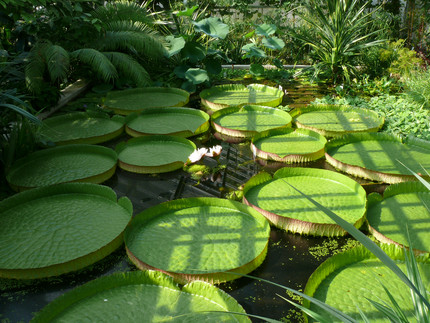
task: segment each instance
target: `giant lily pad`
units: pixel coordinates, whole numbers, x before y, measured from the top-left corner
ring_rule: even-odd
[[[301,108],[297,108],[292,111],[291,114],[297,127],[309,129],[317,132],[327,137],[339,136],[347,133],[366,132],[376,132],[383,126],[384,118],[379,116],[376,112],[367,109],[355,108],[349,106],[329,105],[314,105]]]
[[[327,170],[307,168],[282,168],[275,173],[273,177],[267,173],[261,172],[249,180],[244,186],[244,203],[250,205],[260,212],[276,226],[291,232],[321,236],[344,236],[346,232],[329,217],[306,198],[294,189],[295,188],[322,204],[356,227],[360,227],[364,221],[366,208],[366,192],[357,182],[341,174]]]
[[[142,137],[133,138],[126,142],[123,142],[116,146],[116,150],[118,154],[119,163],[119,167],[130,172],[141,173],[159,173],[172,171],[183,167],[189,156],[196,148],[195,144],[191,140],[175,136],[151,135]]]
[[[75,289],[57,298],[36,315],[31,322],[76,322],[84,320],[90,322],[99,322],[114,319],[119,322],[130,323],[138,321],[145,322],[250,322],[243,308],[229,295],[215,286],[199,281],[190,283],[180,287],[172,281],[172,278],[156,271],[134,271],[136,272],[121,273],[99,278]],[[231,314],[225,312],[234,312],[243,314]]]
[[[87,112],[75,112],[69,114],[52,117],[44,120],[40,132],[42,139],[52,141],[58,145],[63,144],[95,144],[105,142],[118,136],[123,132],[124,122],[122,118],[117,116],[110,118],[106,115],[101,113]]]
[[[203,133],[209,129],[209,115],[200,110],[180,107],[167,107],[169,108],[157,109],[148,109],[142,112],[138,115],[134,114],[127,117],[126,126],[126,132],[134,137],[145,135],[173,135],[183,137],[187,137]]]
[[[274,107],[278,106],[282,101],[284,95],[283,90],[260,84],[251,84],[247,86],[240,84],[228,84],[226,85],[220,85],[212,87],[213,88],[203,90],[200,94],[202,105],[213,111],[215,111],[230,106],[239,106],[256,104],[259,105]]]
[[[122,198],[117,201],[116,194],[109,187],[88,183],[68,183],[38,188],[28,191],[22,192],[0,202],[0,269],[0,277],[10,278],[29,279],[52,276],[80,269],[101,259],[113,251],[122,244],[122,234],[132,215],[132,204],[127,198]]]
[[[277,109],[268,107],[252,105],[247,105],[240,107],[230,107],[214,112],[211,117],[211,122],[213,127],[219,134],[243,139],[250,138],[260,132],[272,129],[276,129],[291,126],[291,117],[287,112]]]
[[[49,185],[74,181],[96,183],[101,183],[110,178],[115,172],[117,161],[117,154],[111,149],[105,147],[93,145],[73,144],[74,145],[61,146],[37,151],[15,162],[7,173],[6,178],[13,189],[20,190]]]
[[[430,142],[410,137],[403,143],[401,139],[391,135],[380,133],[371,133],[367,134],[351,134],[335,140],[330,141],[327,145],[326,154],[326,161],[338,169],[349,174],[367,179],[389,183],[396,183],[406,181],[412,181],[417,179],[402,164],[406,165],[410,169],[417,173],[423,172],[423,169],[430,169]]]
[[[375,193],[369,196],[369,204],[367,213],[367,217],[369,224],[369,231],[379,240],[386,243],[392,243],[404,246],[408,246],[408,233],[414,249],[424,252],[430,252],[430,209],[427,208],[430,206],[430,192],[425,186],[418,182],[406,182],[397,184],[390,185],[384,192],[383,198],[378,194]]]
[[[260,158],[270,160],[286,163],[305,162],[316,160],[324,156],[326,140],[323,136],[313,131],[305,129],[299,129],[283,128],[263,132],[253,137],[251,144],[251,149],[254,155]]]
[[[333,256],[320,265],[308,280],[304,293],[336,308],[355,319],[361,322],[360,310],[367,316],[370,322],[387,322],[386,316],[381,312],[375,309],[368,299],[381,303],[392,304],[384,288],[386,287],[400,307],[406,318],[407,322],[415,322],[413,303],[411,299],[411,290],[386,266],[367,250],[363,247],[357,247],[346,252]],[[385,248],[388,254],[396,260],[396,264],[406,273],[406,266],[403,260],[403,251],[399,248]],[[426,289],[430,290],[430,265],[428,261],[417,263]],[[311,309],[323,315],[323,310],[311,304]],[[336,318],[332,317],[329,322],[339,322]],[[304,304],[309,307],[309,303],[305,299]]]
[[[136,112],[142,111],[148,108],[157,108],[179,106],[184,106],[189,100],[189,92],[175,88],[151,87],[145,88],[137,88],[118,91],[113,91],[108,93],[105,100],[104,105],[105,108],[112,110],[117,114],[126,115]]]
[[[216,283],[239,278],[241,275],[229,273],[249,273],[262,263],[266,255],[270,230],[269,224],[263,216],[251,208],[235,201],[213,198],[187,198],[163,203],[142,212],[135,217],[125,234],[126,249],[131,260],[141,269],[156,269],[164,272],[172,276],[179,282],[184,282],[192,280],[203,280]]]

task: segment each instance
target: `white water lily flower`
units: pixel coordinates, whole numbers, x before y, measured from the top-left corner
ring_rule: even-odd
[[[222,150],[222,146],[220,145],[216,145],[216,146],[209,148],[209,152],[205,154],[206,156],[211,157],[215,157],[220,155]]]
[[[200,148],[193,151],[194,152],[189,155],[188,160],[190,163],[194,163],[198,161],[204,157],[207,154],[208,150],[207,148]]]

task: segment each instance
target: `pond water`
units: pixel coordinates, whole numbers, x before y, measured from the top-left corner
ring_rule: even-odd
[[[182,170],[162,174],[152,175],[134,174],[118,169],[115,175],[104,184],[113,188],[119,197],[126,196],[132,201],[135,214],[162,202],[178,198],[195,197],[221,197],[234,196],[234,192],[251,177],[263,169],[273,173],[277,165],[263,165],[253,160],[248,144],[228,144],[212,138],[207,142],[199,143],[207,147],[220,143],[224,148],[218,161],[212,158],[207,158],[202,162],[212,169],[219,168],[219,172],[197,180],[192,178],[190,174]],[[33,317],[33,313],[39,310],[58,296],[82,284],[98,277],[117,272],[137,270],[128,259],[123,247],[96,264],[76,273],[64,275],[59,277],[34,281],[24,281],[0,280],[0,321],[11,322],[28,321]],[[263,264],[249,275],[261,278],[302,291],[308,278],[322,261],[353,241],[349,238],[322,238],[303,236],[272,228],[267,256]],[[244,308],[247,313],[276,319],[294,322],[301,321],[297,311],[277,294],[291,298],[283,289],[249,278],[241,278],[231,282],[222,284],[219,286],[237,300]],[[314,98],[324,94],[314,87],[302,87],[293,84],[288,90],[291,94],[285,97],[283,104],[302,105]],[[332,169],[323,159],[305,166]],[[383,187],[362,181],[367,190],[383,189]],[[106,144],[110,148],[129,137],[124,136]],[[305,92],[307,96],[307,102],[302,97]],[[252,319],[254,323],[262,320]],[[191,104],[198,105],[197,100]]]

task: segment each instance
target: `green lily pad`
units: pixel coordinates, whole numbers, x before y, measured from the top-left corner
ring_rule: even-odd
[[[373,194],[371,199],[369,195],[369,204],[367,213],[367,217],[369,225],[369,231],[380,241],[386,243],[393,243],[402,246],[409,246],[407,236],[409,233],[413,248],[422,252],[430,252],[430,211],[426,206],[430,206],[430,192],[425,186],[418,182],[406,182],[397,184],[390,185],[384,192],[383,198],[378,194]]]
[[[181,283],[193,280],[202,280],[217,283],[240,278],[240,275],[228,273],[249,273],[260,265],[266,256],[270,231],[269,224],[263,216],[251,208],[235,201],[213,198],[187,198],[163,203],[144,211],[136,216],[126,231],[125,236],[126,249],[131,260],[141,269],[156,269],[164,272],[172,276]]]
[[[327,215],[293,188],[296,188],[331,210],[350,223],[359,228],[365,220],[366,202],[366,192],[357,182],[341,174],[327,170],[296,167],[298,168],[283,168],[274,173],[273,179],[268,173],[262,172],[256,175],[245,184],[243,201],[260,212],[272,223],[277,227],[296,233],[320,236],[343,236],[347,233]]]
[[[388,321],[384,314],[375,309],[368,299],[378,302],[392,303],[383,288],[384,285],[393,296],[406,316],[408,322],[416,321],[413,304],[411,298],[411,290],[386,266],[367,250],[363,247],[358,247],[332,257],[319,266],[309,279],[304,290],[306,294],[338,309],[358,321],[362,321],[359,310],[363,311],[372,323]],[[385,250],[390,256],[396,260],[396,264],[406,273],[402,249],[393,247]],[[425,288],[430,289],[430,266],[428,262],[417,262]],[[322,310],[304,300],[304,305],[323,315]],[[330,322],[339,322],[333,316]]]
[[[69,114],[52,117],[44,120],[43,125],[40,130],[40,136],[45,140],[50,140],[58,145],[65,144],[95,144],[105,142],[118,136],[123,132],[124,124],[124,120],[119,117],[110,118],[106,115],[101,113],[85,112],[75,112]]]
[[[287,112],[277,109],[263,106],[251,105],[247,105],[242,107],[236,106],[230,107],[219,110],[213,113],[211,117],[211,123],[213,127],[218,133],[232,137],[246,138],[250,138],[260,132],[273,129],[288,127],[291,125],[291,117]]]
[[[132,204],[126,197],[118,200],[113,190],[105,186],[87,183],[67,183],[38,188],[17,194],[0,202],[0,269],[0,277],[8,278],[29,279],[47,277],[77,270],[93,263],[103,258],[121,245],[123,238],[123,231],[131,219],[132,213]]]
[[[355,176],[391,184],[406,181],[413,181],[417,179],[402,164],[406,165],[410,169],[417,173],[421,172],[425,169],[430,169],[430,142],[410,137],[403,143],[402,139],[388,134],[378,133],[369,133],[367,134],[351,134],[331,141],[327,144],[326,155],[327,162],[342,171]]]
[[[259,133],[252,138],[251,145],[251,149],[254,155],[263,159],[277,161],[287,163],[307,162],[316,160],[324,156],[326,140],[323,136],[313,131],[305,129],[300,129],[282,128]]]
[[[183,106],[188,103],[190,94],[186,91],[176,88],[150,87],[145,88],[137,88],[118,91],[113,91],[108,93],[104,102],[104,107],[113,111],[117,114],[126,115],[136,112],[142,111],[148,108],[158,108],[179,106]]]
[[[309,129],[317,132],[327,137],[331,137],[340,136],[348,133],[365,132],[376,132],[384,125],[384,118],[379,116],[376,112],[367,109],[355,108],[349,106],[331,105],[313,105],[302,108],[297,108],[292,111],[291,114],[297,127]]]
[[[170,108],[156,109],[148,109],[142,112],[138,115],[134,114],[127,117],[126,122],[126,132],[130,135],[134,137],[145,135],[171,135],[183,137],[188,137],[203,133],[209,129],[209,115],[200,110],[181,107],[168,107]]]
[[[118,154],[119,163],[119,167],[130,172],[141,173],[158,173],[167,172],[182,168],[190,155],[196,148],[195,144],[191,141],[177,136],[153,135],[133,138],[126,142],[122,142],[115,147]]]
[[[225,312],[234,312],[246,314],[243,308],[231,297],[225,292],[214,286],[204,282],[193,282],[180,287],[173,282],[171,278],[157,271],[134,271],[136,272],[121,273],[99,278],[75,289],[59,297],[49,304],[33,318],[32,323],[45,322],[80,322],[84,320],[90,322],[99,322],[113,319],[121,323],[145,322],[251,322],[247,316],[231,314]]]
[[[17,191],[31,188],[74,181],[96,183],[102,183],[111,177],[115,172],[117,161],[117,155],[112,149],[105,147],[93,145],[77,144],[62,146],[36,151],[23,158],[16,161],[9,170],[6,175],[7,180],[12,188]]]
[[[240,84],[228,84],[226,85],[213,86],[212,88],[201,91],[200,96],[202,105],[212,111],[215,111],[230,106],[240,106],[256,104],[264,106],[275,107],[279,105],[282,101],[284,92],[280,89],[260,84],[251,84],[247,86]]]

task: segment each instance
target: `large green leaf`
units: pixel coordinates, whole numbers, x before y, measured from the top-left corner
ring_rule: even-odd
[[[252,206],[262,213],[276,226],[292,232],[322,236],[338,236],[347,233],[332,219],[293,188],[293,186],[331,210],[356,227],[360,227],[365,220],[366,202],[366,194],[363,188],[355,181],[341,174],[334,172],[320,169],[302,168],[283,168],[277,171],[272,178],[269,174],[263,172],[250,179],[244,187],[244,202]]]
[[[351,134],[332,141],[327,145],[326,158],[328,162],[337,168],[352,175],[387,183],[395,183],[405,181],[417,180],[405,166],[417,173],[423,172],[423,169],[430,169],[430,142],[411,138],[406,143],[402,143],[401,139],[388,134],[378,133],[368,133],[366,134]]]
[[[267,56],[265,52],[256,45],[253,43],[249,43],[251,44],[247,44],[242,47],[242,51],[245,52],[245,56],[248,57],[264,58]]]
[[[187,42],[181,52],[184,58],[188,58],[191,63],[196,63],[203,60],[206,56],[206,49],[200,43],[194,42]]]
[[[133,138],[126,142],[123,142],[116,146],[116,150],[118,154],[119,166],[128,171],[139,173],[158,173],[172,171],[183,167],[189,156],[196,148],[195,144],[191,141],[184,138],[174,136],[153,135]]]
[[[130,115],[126,120],[126,132],[134,137],[145,135],[150,135],[161,134],[187,137],[199,134],[208,130],[209,126],[209,116],[204,112],[200,110],[182,107],[168,107],[161,109],[148,109],[142,112],[138,115]]]
[[[368,317],[371,322],[388,322],[383,314],[375,309],[368,299],[378,302],[383,301],[391,305],[391,303],[384,289],[386,287],[400,306],[410,322],[414,321],[414,313],[410,290],[389,268],[363,247],[358,247],[344,253],[333,256],[327,260],[311,275],[305,288],[305,293],[318,299],[334,307],[358,320],[361,320],[359,309]],[[385,251],[396,260],[397,265],[405,272],[406,268],[403,259],[403,250],[394,247],[390,248],[386,247]],[[429,276],[430,272],[430,265],[428,261],[419,263],[419,268],[425,285],[429,290],[430,286]],[[321,310],[311,304],[310,308],[322,314]],[[333,317],[332,322],[337,321]]]
[[[364,132],[376,132],[384,125],[384,118],[379,116],[373,111],[366,109],[354,108],[349,106],[329,105],[315,105],[307,107],[294,109],[291,114],[297,127],[310,129],[328,137],[338,136],[349,133]]]
[[[385,191],[383,199],[374,197],[369,204],[367,215],[370,230],[377,239],[383,242],[398,244],[409,247],[408,234],[414,249],[426,252],[430,252],[430,236],[428,233],[430,229],[430,211],[426,208],[425,204],[430,205],[430,193],[420,182],[408,182],[390,185]]]
[[[297,162],[306,162],[318,159],[324,156],[325,149],[325,145],[327,141],[324,137],[317,133],[306,129],[298,129],[284,128],[261,132],[261,133],[254,136],[251,143],[251,149],[255,156],[265,159],[288,163]]]
[[[276,25],[272,24],[262,24],[256,27],[255,31],[258,35],[268,37],[272,35],[276,32],[277,28]]]
[[[203,282],[193,282],[180,287],[174,283],[170,277],[155,271],[144,271],[117,274],[97,279],[75,289],[63,295],[49,304],[35,316],[31,322],[75,322],[85,319],[91,322],[104,321],[108,318],[114,318],[120,322],[136,322],[136,318],[143,322],[215,322],[251,322],[246,315],[234,315],[225,312],[237,312],[241,314],[245,314],[244,309],[228,294],[214,286]]]
[[[224,39],[227,35],[229,32],[229,27],[228,25],[223,23],[220,18],[214,17],[209,17],[197,22],[193,22],[194,25],[197,32],[202,32],[212,37]]]
[[[39,134],[44,141],[48,140],[58,144],[82,143],[93,144],[104,142],[119,136],[123,132],[124,122],[121,118],[109,118],[106,114],[87,112],[75,112],[69,114],[51,117],[43,121],[43,125],[40,130]]]
[[[251,137],[263,131],[291,126],[292,117],[286,112],[275,108],[255,105],[246,105],[244,106],[234,106],[222,109],[214,112],[211,117],[211,122],[214,129],[218,132],[229,136],[247,138]]]
[[[192,7],[181,11],[175,12],[173,13],[176,14],[178,16],[188,16],[188,17],[192,16],[195,11],[196,10],[198,9],[198,5]]]
[[[209,77],[207,71],[203,69],[199,68],[189,68],[185,73],[185,78],[191,82],[195,85],[203,83],[207,81],[209,81]]]
[[[275,107],[281,103],[284,95],[283,91],[277,88],[267,86],[260,84],[252,84],[245,86],[241,84],[229,84],[225,85],[221,85],[206,89],[200,92],[200,97],[203,105],[210,110],[218,110],[230,106],[240,106],[254,104],[272,107]]]
[[[104,107],[113,111],[118,114],[127,115],[134,112],[138,112],[148,108],[156,108],[178,106],[182,106],[188,103],[190,94],[183,90],[175,88],[149,87],[137,88],[118,91],[113,91],[108,93],[104,102]]]
[[[185,41],[183,37],[175,37],[172,35],[168,35],[170,36],[166,36],[166,39],[170,45],[170,47],[168,51],[168,56],[170,57],[179,53],[184,47],[186,42]]]
[[[58,185],[39,188],[17,194],[0,202],[0,243],[2,247],[0,251],[0,277],[15,278],[37,278],[57,275],[84,267],[104,257],[122,244],[122,233],[131,218],[132,212],[131,202],[124,197],[118,201],[113,190],[105,186],[85,183],[69,183]]]
[[[283,47],[284,49],[285,44],[283,40],[277,37],[273,36],[271,37],[265,38],[262,40],[262,44],[266,47],[273,50],[281,50]]]
[[[117,161],[117,155],[112,149],[105,147],[93,145],[79,144],[60,146],[34,152],[14,163],[6,175],[8,182],[15,190],[19,190],[48,185],[76,181],[96,183],[100,183],[111,177],[115,172]]]
[[[127,251],[131,259],[140,269],[153,268],[167,272],[181,282],[192,280],[203,280],[219,282],[240,278],[240,275],[227,273],[231,271],[237,273],[247,273],[253,270],[261,264],[266,255],[270,230],[269,224],[263,216],[251,208],[235,201],[213,198],[190,198],[166,202],[146,210],[136,216],[127,230],[125,236]]]

